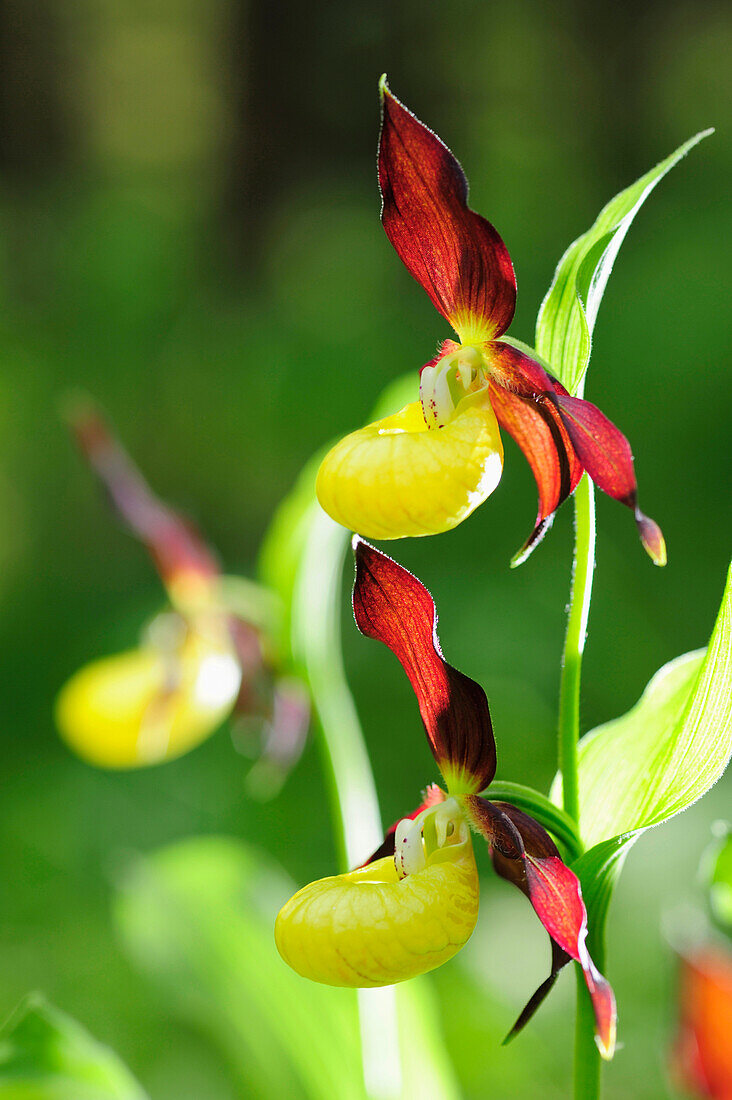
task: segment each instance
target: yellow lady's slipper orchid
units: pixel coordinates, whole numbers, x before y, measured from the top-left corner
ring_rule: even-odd
[[[611,987],[594,966],[586,947],[587,916],[578,879],[562,860],[554,841],[539,823],[509,803],[490,801],[479,793],[489,786],[495,774],[496,752],[487,700],[480,686],[444,662],[436,633],[436,611],[430,594],[412,574],[359,538],[354,539],[357,566],[352,605],[359,630],[387,645],[402,664],[415,692],[431,749],[447,789],[431,785],[420,808],[391,827],[382,845],[361,868],[306,885],[280,910],[275,927],[275,941],[282,957],[295,971],[312,980],[337,986],[368,987],[396,983],[433,969],[452,957],[469,940],[478,915],[478,881],[470,830],[486,838],[496,871],[524,891],[552,940],[552,972],[518,1018],[512,1032],[521,1030],[551,988],[559,970],[573,958],[581,966],[595,1011],[597,1043],[604,1058],[613,1057],[617,1013]]]
[[[439,966],[458,952],[472,934],[478,915],[479,881],[466,819],[456,803],[442,802],[437,811],[454,826],[444,845],[422,853],[421,866],[400,878],[393,856],[383,857],[349,873],[317,881],[299,891],[280,912],[275,927],[276,944],[284,960],[301,975],[315,981],[336,986],[367,987],[397,983]]]
[[[447,423],[429,430],[419,401],[344,438],[329,452],[319,470],[316,489],[322,508],[346,528],[367,532],[370,537],[382,539],[440,533],[458,525],[494,490],[502,474],[503,449],[498,426],[486,389],[463,397]]]
[[[382,122],[377,160],[384,228],[399,257],[458,335],[458,341],[444,340],[436,356],[421,369],[418,404],[407,406],[397,417],[378,421],[346,437],[324,458],[316,485],[321,506],[337,521],[368,538],[386,539],[433,534],[455,527],[495,490],[501,475],[503,452],[498,425],[510,433],[524,452],[537,482],[539,503],[535,529],[512,564],[523,561],[547,531],[557,507],[574,491],[584,470],[603,491],[633,510],[642,542],[655,564],[665,565],[666,549],[660,528],[639,510],[632,454],[627,440],[594,404],[570,395],[533,351],[504,336],[515,314],[516,282],[509,252],[493,225],[467,207],[468,183],[459,163],[441,140],[400,103],[381,79]]]
[[[71,418],[77,441],[128,527],[148,547],[169,596],[171,608],[157,616],[145,630],[138,648],[91,662],[73,675],[59,693],[54,717],[62,737],[77,754],[94,765],[112,768],[146,766],[175,758],[203,742],[235,709],[243,714],[256,714],[265,733],[264,753],[271,758],[273,769],[283,771],[298,757],[308,725],[308,708],[302,691],[288,680],[274,677],[270,657],[264,654],[260,624],[243,619],[241,612],[232,608],[215,558],[191,524],[155,496],[91,404],[76,407]]]

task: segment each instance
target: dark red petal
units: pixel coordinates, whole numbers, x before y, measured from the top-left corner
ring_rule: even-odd
[[[475,800],[471,807],[471,816],[476,813],[480,818],[480,832],[487,838],[494,868],[499,875],[519,888],[526,896],[530,898],[524,861],[521,857],[523,842],[506,811],[514,810],[508,804],[490,803],[486,800]],[[511,1041],[529,1022],[553,987],[562,968],[570,961],[570,957],[554,940],[550,940],[552,956],[550,974],[528,1001],[505,1038],[504,1043]],[[511,850],[504,841],[500,846],[495,843],[495,833],[491,837],[488,830],[499,818],[502,822],[502,829],[505,837],[508,824],[518,836],[519,841],[513,854],[505,854]]]
[[[505,1045],[518,1035],[531,1020],[556,983],[556,979],[563,968],[570,961],[570,957],[555,941],[551,940],[551,966],[549,975],[530,998],[519,1015],[503,1041]]]
[[[489,341],[484,344],[482,349],[489,366],[491,378],[499,385],[523,397],[536,398],[542,395],[554,393],[554,383],[541,363],[510,343],[499,341]]]
[[[511,322],[515,308],[516,286],[512,263],[503,241],[490,223],[467,207],[468,185],[461,166],[443,142],[398,101],[382,79],[382,120],[378,156],[378,176],[382,199],[382,221],[388,237],[408,270],[427,292],[434,305],[466,342],[502,335]]]
[[[599,409],[588,401],[557,392],[555,400],[564,424],[581,463],[597,486],[605,493],[633,510],[643,546],[656,565],[666,564],[666,550],[663,536],[658,525],[639,510],[637,503],[637,487],[630,445],[625,437]]]
[[[400,818],[392,824],[386,833],[382,843],[361,866],[366,866],[378,859],[394,855],[395,849],[395,835],[397,827],[404,818]],[[445,800],[445,793],[435,784],[430,784],[425,791],[423,801],[414,811],[404,816],[413,820],[419,816],[423,811]]]
[[[507,430],[524,453],[536,480],[539,496],[539,502],[535,528],[525,544],[512,560],[512,566],[522,563],[539,543],[551,524],[555,510],[576,488],[582,473],[582,469],[555,407],[547,400],[521,397],[491,381],[490,388],[491,404],[500,425]]]
[[[91,402],[83,402],[69,411],[68,417],[81,450],[106,489],[118,513],[130,529],[147,547],[165,583],[184,573],[195,574],[205,578],[215,577],[218,573],[218,565],[213,555],[193,526],[156,497],[123,448],[112,435],[101,415]]]
[[[564,864],[552,839],[539,823],[512,805],[505,803],[488,804],[485,799],[472,796],[465,800],[466,809],[474,825],[486,838],[499,873],[520,888],[528,897],[541,922],[560,952],[580,963],[591,998],[595,1015],[597,1043],[604,1057],[611,1058],[615,1045],[616,1019],[615,999],[610,985],[597,970],[586,947],[587,917],[579,880],[572,870]],[[553,952],[552,970],[549,978],[532,998],[511,1032],[526,1023],[553,984],[553,979],[563,963],[559,952]],[[512,859],[510,851],[496,842],[495,823],[500,818],[511,823],[522,842],[521,851],[516,859]]]
[[[551,525],[555,510],[576,488],[583,470],[554,402],[554,393],[566,393],[562,386],[548,374],[540,363],[513,345],[502,342],[488,342],[483,349],[490,368],[491,381],[490,388],[491,402],[499,422],[512,436],[524,453],[535,477],[539,493],[539,505],[535,527],[528,540],[512,560],[512,566],[517,566],[525,560],[542,539]]]
[[[353,541],[356,558],[356,576],[353,593],[353,607],[357,626],[365,635],[379,640],[390,648],[402,665],[416,694],[420,711],[434,757],[452,792],[479,791],[488,785],[495,774],[496,752],[487,699],[482,687],[444,662],[436,632],[437,615],[432,597],[418,579],[390,558],[356,536]]]

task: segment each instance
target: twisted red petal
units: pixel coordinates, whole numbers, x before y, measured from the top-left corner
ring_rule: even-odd
[[[538,544],[551,525],[556,508],[575,490],[583,471],[556,408],[548,401],[521,397],[492,382],[490,386],[491,404],[500,425],[507,430],[524,453],[536,480],[539,497],[539,503],[535,527],[528,540],[511,561],[514,566],[524,561]]]
[[[630,445],[624,435],[596,406],[587,401],[557,392],[555,399],[565,427],[580,460],[587,473],[604,493],[633,509],[642,544],[656,565],[666,565],[666,548],[661,530],[655,522],[641,512],[637,504],[637,487]]]
[[[551,988],[557,973],[570,957],[580,963],[591,998],[595,1016],[597,1043],[604,1058],[611,1058],[615,1049],[616,1019],[615,997],[609,984],[596,968],[586,947],[587,917],[578,878],[562,860],[559,851],[550,836],[538,822],[508,803],[490,803],[476,795],[465,799],[466,808],[475,827],[488,841],[496,870],[525,893],[557,949],[553,949],[551,973],[521,1014],[510,1034],[515,1034],[530,1018]],[[520,837],[520,852],[514,857],[506,843],[507,835]],[[514,831],[509,835],[507,821]]]
[[[146,545],[164,582],[168,583],[183,572],[211,579],[218,574],[218,566],[215,558],[191,523],[175,512],[153,494],[146,482],[118,441],[114,438],[100,413],[91,402],[86,401],[69,411],[69,419],[80,449],[106,489],[117,512],[135,535]]]
[[[451,793],[482,790],[495,775],[496,750],[487,700],[483,688],[444,661],[436,632],[437,615],[432,597],[418,579],[390,558],[356,536],[353,541],[356,558],[356,576],[353,593],[354,616],[361,632],[384,643],[395,655],[406,672],[415,693],[431,749]]]
[[[461,166],[443,142],[398,101],[382,79],[382,120],[378,156],[378,176],[382,199],[382,221],[387,235],[409,272],[424,288],[435,306],[459,334],[463,342],[489,339],[503,333],[511,322],[515,308],[516,286],[511,260],[503,241],[490,223],[467,207],[468,185]]]
[[[506,429],[524,453],[535,477],[539,495],[539,504],[535,528],[525,544],[512,560],[514,566],[522,563],[539,543],[550,526],[556,509],[576,488],[583,470],[553,399],[554,392],[567,393],[559,383],[546,373],[541,364],[510,344],[492,342],[485,346],[484,351],[491,368],[490,399],[500,425]]]

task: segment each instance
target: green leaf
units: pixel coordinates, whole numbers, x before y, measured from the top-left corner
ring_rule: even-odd
[[[22,1002],[0,1031],[0,1097],[4,1100],[147,1100],[146,1095],[117,1056],[107,1047],[98,1042],[77,1022],[46,1002],[40,994],[32,994]]]
[[[666,664],[651,680],[637,704],[627,714],[588,733],[579,743],[580,831],[588,850],[572,865],[582,881],[585,900],[593,922],[601,928],[612,890],[628,848],[644,830],[659,824],[692,805],[721,777],[732,754],[732,572],[731,568],[716,624],[707,650],[690,653]],[[561,801],[561,780],[558,776],[551,793],[555,802]]]
[[[695,135],[633,184],[614,197],[603,209],[590,229],[571,244],[558,264],[552,283],[539,311],[536,330],[536,349],[552,366],[552,371],[572,394],[581,393],[591,350],[592,334],[603,293],[619,249],[636,214],[658,182],[691,149],[714,130],[708,129]]]
[[[179,1014],[208,1034],[226,1055],[241,1082],[242,1094],[252,1100],[286,1096],[290,1100],[366,1100],[355,991],[318,985],[300,978],[280,959],[273,941],[274,914],[295,889],[281,870],[254,849],[230,838],[208,837],[181,841],[150,856],[134,858],[122,879],[115,906],[115,918],[123,940],[140,969],[150,977]],[[425,1100],[456,1100],[457,1092],[437,1029],[435,1010],[428,981],[397,988],[398,1031],[405,1079]]]
[[[292,615],[294,594],[304,541],[306,541],[316,500],[315,495],[315,484],[318,468],[326,452],[324,448],[310,459],[303,468],[294,486],[276,510],[266,533],[260,550],[258,572],[263,584],[279,598],[281,606],[279,648],[292,659]]]
[[[582,739],[579,748],[580,824],[582,837],[589,846],[608,838],[657,825],[690,806],[720,778],[732,754],[732,574],[731,570],[719,614],[707,651],[691,653],[670,662],[653,677],[636,706],[624,716],[602,726]]]

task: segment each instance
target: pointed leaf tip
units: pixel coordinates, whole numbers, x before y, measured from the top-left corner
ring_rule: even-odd
[[[636,215],[661,179],[697,144],[712,133],[714,129],[707,129],[696,134],[648,172],[611,199],[601,211],[593,225],[569,247],[560,260],[537,319],[536,350],[552,364],[553,371],[572,394],[577,394],[589,362],[594,326],[607,282],[623,241]]]

